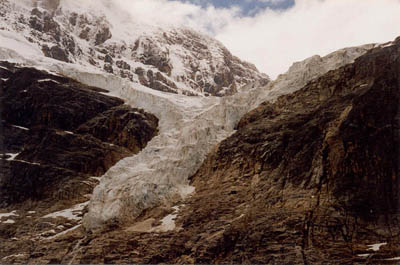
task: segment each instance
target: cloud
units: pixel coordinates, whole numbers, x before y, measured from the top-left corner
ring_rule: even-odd
[[[396,0],[297,0],[295,6],[285,11],[275,11],[268,9],[250,18],[234,19],[216,34],[216,38],[223,42],[233,53],[242,58],[256,64],[258,68],[273,77],[286,71],[293,62],[302,60],[316,54],[325,55],[340,48],[368,43],[390,41],[400,34],[400,1]]]
[[[134,19],[138,21],[150,24],[183,26],[190,27],[194,29],[214,36],[229,24],[237,17],[239,17],[240,11],[239,6],[232,6],[229,8],[216,8],[212,5],[208,5],[204,8],[199,4],[208,2],[204,0],[196,0],[197,5],[188,1],[184,2],[179,1],[157,0],[108,0],[118,3],[125,10],[129,11]]]
[[[285,10],[261,9],[251,17],[242,15],[239,6],[234,6],[230,8],[216,8],[211,5],[202,6],[187,2],[160,0],[117,0],[138,19],[152,23],[184,25],[212,35],[225,44],[233,54],[256,65],[262,71],[274,78],[279,74],[285,72],[292,63],[317,54],[323,55],[341,48],[375,42],[383,42],[391,40],[400,34],[400,0],[296,0],[294,6]],[[282,0],[246,0],[252,1],[285,2]]]

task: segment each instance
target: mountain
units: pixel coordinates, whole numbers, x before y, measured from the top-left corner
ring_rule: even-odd
[[[260,80],[268,82],[268,77],[264,74],[259,73],[254,65],[240,60],[234,56],[219,42],[212,38],[189,29],[166,26],[162,28],[144,24],[130,17],[130,15],[109,0],[89,0],[85,1],[69,0],[48,1],[30,0],[19,1],[3,0],[0,9],[0,37],[2,42],[8,43],[9,48],[14,49],[15,38],[18,38],[19,46],[30,56],[44,56],[113,74],[141,85],[162,91],[190,95],[231,95],[237,92],[243,85]]]
[[[4,1],[0,8],[0,60],[1,118],[0,238],[0,260],[5,263],[256,263],[279,264],[395,264],[399,259],[398,222],[399,181],[398,176],[400,43],[398,38],[393,42],[341,49],[323,57],[317,55],[292,65],[288,71],[272,82],[249,65],[232,56],[217,41],[188,29],[150,26],[134,20],[109,1]],[[201,65],[208,60],[202,73],[211,85],[212,89],[192,76],[198,74],[189,65]],[[169,88],[162,89],[151,80],[149,71],[176,85],[156,80]],[[215,81],[218,75],[225,72],[222,84]],[[185,74],[183,80],[174,74],[178,71]]]
[[[10,243],[4,248],[7,253],[15,253],[15,244],[23,254],[5,257],[7,261],[63,263],[67,261],[81,263],[255,263],[278,264],[397,264],[400,248],[398,218],[400,184],[398,178],[399,131],[400,39],[385,45],[377,45],[351,63],[319,75],[293,93],[270,99],[242,117],[235,132],[220,143],[208,156],[197,172],[190,177],[190,183],[196,190],[191,196],[176,201],[172,207],[153,207],[133,219],[113,219],[102,229],[88,232],[79,227],[71,227],[69,233],[41,234],[42,242],[32,250],[26,242]]]

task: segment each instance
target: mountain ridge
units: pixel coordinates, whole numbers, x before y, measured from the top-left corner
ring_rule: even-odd
[[[0,13],[5,23],[0,25],[0,29],[12,32],[16,32],[24,37],[29,45],[33,46],[46,56],[58,60],[82,65],[115,75],[157,90],[173,93],[183,93],[187,95],[212,95],[220,96],[234,94],[247,83],[262,80],[267,83],[269,79],[265,74],[260,74],[254,65],[242,61],[235,57],[217,40],[187,28],[178,28],[168,25],[163,28],[144,24],[136,21],[125,11],[120,9],[116,4],[110,5],[111,1],[89,1],[82,5],[79,1],[69,0],[61,0],[58,4],[52,1],[28,1],[23,4],[18,4],[11,0],[4,0],[4,4],[0,9]]]

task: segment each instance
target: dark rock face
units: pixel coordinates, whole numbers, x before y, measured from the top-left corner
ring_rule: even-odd
[[[147,73],[143,68],[139,67],[135,69],[135,72],[138,76],[139,81],[142,85],[147,86],[153,89],[161,91],[166,92],[177,94],[177,87],[174,82],[171,81],[166,78],[159,72],[157,72],[154,74],[152,70],[148,70]]]
[[[48,42],[52,43],[51,48],[46,44],[42,45],[43,54],[47,57],[66,62],[72,62],[69,58],[70,55],[73,56],[81,52],[79,48],[77,48],[75,43],[74,38],[64,33],[59,24],[54,18],[54,14],[59,5],[59,1],[44,1],[40,3],[45,10],[40,11],[38,8],[33,8],[30,13],[29,22],[23,21],[19,22],[23,24],[28,24],[31,29],[33,30],[32,33],[35,37],[41,39],[43,38],[42,34],[46,35],[48,39]],[[76,16],[70,17],[71,23],[76,22]]]
[[[105,62],[108,63],[113,64],[113,60],[111,56],[107,54],[106,55],[104,59]]]
[[[104,63],[104,70],[108,73],[112,73],[110,74],[114,73],[114,71],[112,65],[110,63],[106,63],[105,65]]]
[[[157,90],[165,92],[176,93],[177,95],[176,88],[177,90],[176,84],[172,82],[167,80],[159,71],[155,75],[150,69],[147,73],[147,78],[148,82],[145,82],[144,86],[145,85],[146,85],[156,90]]]
[[[173,31],[163,33],[163,38],[166,46],[171,44],[180,45],[184,48],[189,50],[194,51],[193,57],[187,57],[187,65],[188,73],[174,78],[179,82],[187,83],[188,86],[206,95],[221,96],[226,96],[235,94],[246,82],[238,81],[242,78],[245,80],[250,71],[258,72],[255,66],[241,61],[230,53],[226,48],[220,47],[220,54],[223,58],[220,65],[213,65],[214,60],[209,60],[211,55],[209,48],[204,41],[204,37],[196,33],[189,30],[183,30],[179,32]],[[157,73],[164,76],[153,83],[151,77],[153,70],[136,69],[135,72],[138,76],[139,81],[144,85],[154,89],[166,92],[177,93],[176,85],[172,86],[169,80],[166,83],[166,77],[173,77],[173,72],[174,68],[169,51],[161,48],[162,46],[159,42],[145,36],[139,38],[131,48],[133,56],[138,58],[143,64],[153,66],[159,70]],[[203,69],[196,60],[205,60],[210,65],[210,69],[206,74]],[[260,76],[257,80],[261,82],[269,82],[269,79]],[[186,95],[196,95],[195,93],[186,90],[181,92]],[[248,75],[250,81],[252,78]]]
[[[2,130],[0,136],[2,157],[1,162],[0,195],[2,207],[27,200],[45,200],[51,198],[65,187],[65,183],[78,179],[82,180],[103,174],[113,165],[122,158],[139,152],[157,132],[158,121],[156,117],[141,110],[131,108],[124,105],[122,100],[98,93],[107,91],[97,88],[85,86],[68,78],[53,75],[30,68],[20,68],[7,63],[1,63],[1,78],[5,79],[1,85],[1,125]],[[82,185],[78,183],[68,189],[75,188],[77,193],[82,189]],[[19,154],[12,160],[6,160],[11,157],[6,153]]]
[[[2,96],[3,107],[2,108],[2,118],[8,122],[17,125],[30,128],[35,126],[42,125],[52,128],[74,131],[80,125],[99,114],[113,107],[124,104],[121,99],[106,96],[96,92],[105,92],[104,90],[88,87],[63,77],[51,75],[47,73],[28,68],[17,68],[6,77],[9,80],[4,84]]]
[[[95,45],[99,45],[104,43],[106,41],[112,37],[112,35],[109,28],[107,27],[105,27],[98,31],[95,37]]]
[[[45,56],[48,57],[58,60],[66,62],[69,62],[68,56],[66,52],[61,48],[58,46],[54,46],[50,48],[46,45],[45,44],[42,48],[42,50]]]
[[[77,129],[77,132],[83,134],[89,134],[104,142],[112,143],[119,146],[123,146],[136,153],[145,147],[148,141],[150,141],[154,134],[153,130],[157,127],[158,121],[154,116],[141,110],[134,110],[126,105],[122,105],[113,108],[98,115],[94,118],[83,124]]]
[[[130,65],[126,62],[122,60],[118,60],[120,61],[116,61],[116,63],[117,67],[118,67],[125,70],[129,70],[131,69]]]

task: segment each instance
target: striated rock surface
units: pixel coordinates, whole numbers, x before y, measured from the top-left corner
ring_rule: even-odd
[[[230,53],[221,43],[214,39],[189,29],[166,26],[160,27],[148,25],[136,20],[110,0],[89,0],[84,2],[75,0],[41,1],[31,0],[3,0],[0,9],[0,31],[1,47],[21,52],[21,45],[12,45],[16,36],[32,51],[29,57],[34,56],[38,58],[45,56],[56,60],[76,64],[124,78],[132,82],[160,91],[183,94],[191,96],[204,95],[224,96],[234,94],[243,86],[249,83],[262,80],[266,84],[269,80],[267,75],[259,73],[254,65],[242,61]]]

